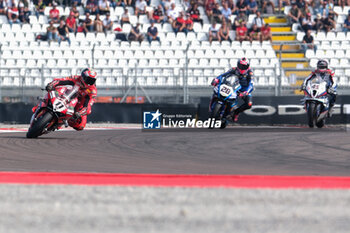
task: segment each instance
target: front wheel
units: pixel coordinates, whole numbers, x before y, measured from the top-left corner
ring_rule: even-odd
[[[310,101],[307,105],[307,110],[308,124],[310,128],[313,128],[314,127],[316,111],[316,107],[315,103],[311,102]]]
[[[220,113],[221,115],[222,104],[218,103],[215,103],[215,105],[214,109],[210,112],[209,116],[211,121],[220,120],[221,118]],[[222,123],[224,122],[222,121],[220,129],[221,127],[221,129],[225,128],[226,126],[227,125]],[[211,126],[208,128],[212,128]],[[225,122],[226,124],[226,119]],[[222,126],[224,125],[224,127]]]
[[[27,138],[36,138],[41,135],[42,135],[44,130],[52,120],[53,119],[53,115],[49,112],[46,112],[36,120],[34,120],[26,135]]]

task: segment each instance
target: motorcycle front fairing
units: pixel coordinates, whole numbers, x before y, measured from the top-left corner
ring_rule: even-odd
[[[317,102],[322,103],[325,109],[327,110],[329,106],[329,102],[327,90],[327,83],[321,79],[314,78],[316,79],[312,80],[307,84],[306,89],[304,92],[305,96],[303,100],[304,103],[307,103],[309,101],[313,101]]]

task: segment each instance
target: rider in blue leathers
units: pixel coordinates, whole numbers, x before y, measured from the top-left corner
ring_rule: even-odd
[[[234,108],[234,104],[231,109],[232,119],[236,122],[238,119],[239,114],[246,110],[251,108],[252,106],[252,96],[251,94],[254,89],[252,78],[253,78],[253,73],[249,66],[249,61],[245,58],[241,58],[237,63],[237,67],[234,67],[227,72],[222,74],[214,79],[213,80],[211,84],[215,86],[220,83],[220,81],[224,78],[226,78],[232,76],[236,76],[241,87],[238,91],[238,96],[242,98],[244,102],[239,108],[235,109]],[[212,103],[214,97],[213,95],[211,102]]]

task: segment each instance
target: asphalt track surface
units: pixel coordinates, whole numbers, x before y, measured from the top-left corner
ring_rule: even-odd
[[[229,174],[252,175],[295,175],[350,176],[350,133],[343,128],[333,128],[315,129],[288,127],[232,127],[224,130],[197,129],[193,130],[142,130],[138,129],[116,130],[88,130],[80,132],[70,131],[55,132],[36,139],[27,139],[24,132],[0,134],[0,171],[28,171],[126,173],[153,174]]]

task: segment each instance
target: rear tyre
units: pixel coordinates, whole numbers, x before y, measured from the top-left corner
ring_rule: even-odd
[[[311,102],[309,102],[307,106],[308,106],[307,112],[308,122],[309,127],[312,128],[314,127],[315,117],[316,106],[315,103]]]
[[[32,126],[28,129],[28,131],[26,135],[27,138],[36,138],[41,135],[42,135],[43,131],[48,124],[52,121],[53,115],[49,112],[45,112],[40,118],[33,122]]]
[[[316,123],[316,125],[318,128],[322,128],[325,124],[325,119],[322,119],[322,120]]]

